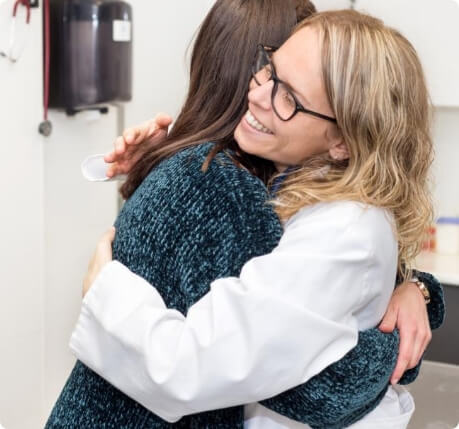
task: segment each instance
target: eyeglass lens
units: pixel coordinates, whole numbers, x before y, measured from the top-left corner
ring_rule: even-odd
[[[273,78],[274,82],[274,86],[272,96],[273,107],[276,112],[282,119],[287,120],[295,113],[296,107],[296,103],[294,97],[284,84],[283,82],[279,82],[275,77],[271,61],[267,53],[263,49],[258,49],[253,71],[253,76],[257,84],[261,86]]]

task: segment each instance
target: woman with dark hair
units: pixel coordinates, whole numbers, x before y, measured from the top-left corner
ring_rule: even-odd
[[[274,164],[249,155],[240,149],[226,132],[218,133],[223,121],[203,141],[196,135],[174,135],[178,122],[164,144],[145,157],[124,188],[125,195],[131,195],[117,222],[118,232],[114,245],[114,257],[157,287],[168,306],[185,313],[207,292],[209,283],[216,278],[238,275],[244,263],[252,257],[268,253],[276,246],[282,232],[281,226],[273,210],[265,204],[267,197],[262,181],[246,172],[258,173],[258,177],[269,177]],[[306,384],[263,403],[271,410],[315,427],[341,427],[357,420],[376,407],[384,397],[389,377],[396,359],[396,336],[383,336],[375,330],[361,335],[362,342],[343,360],[333,365]],[[97,376],[78,362],[48,422],[49,427],[169,427],[165,422],[122,394]],[[357,340],[355,328],[336,322],[323,320],[317,315],[299,313],[292,307],[289,312],[296,337],[304,330],[307,341],[301,339],[299,347],[292,347],[292,334],[282,329],[283,335],[277,335],[277,345],[283,347],[285,363],[279,364],[278,379],[266,380],[262,375],[274,361],[267,359],[268,366],[253,367],[250,376],[259,380],[259,400],[266,396],[261,393],[270,383],[275,391],[281,385],[292,387],[301,382],[296,371],[284,372],[290,360],[304,359],[307,380],[342,357],[354,347]],[[176,427],[215,428],[241,428],[244,420],[242,406],[189,416],[176,423]],[[229,377],[235,376],[234,369],[238,369],[242,387],[248,357],[243,349],[235,349],[227,361]],[[135,315],[127,312],[100,319],[100,330],[108,330]],[[186,376],[173,390],[183,391],[183,396],[175,400],[194,408]],[[285,328],[281,299],[277,308],[266,321],[266,327],[274,328],[277,320],[280,328]],[[121,380],[110,380],[115,385],[139,381],[123,379],[123,370],[133,365],[131,361],[117,361],[113,373],[119,372]],[[276,332],[265,334],[257,330],[252,340],[257,347],[261,337],[268,353]],[[135,313],[141,318],[154,315],[143,312],[150,299],[137,301]],[[220,399],[211,392],[215,380],[209,379],[208,410]],[[167,402],[143,392],[149,396],[148,404],[168,409]],[[378,287],[390,281],[392,268],[379,279],[371,277]],[[195,370],[206,370],[206,363],[189,360],[190,374]],[[101,350],[92,350],[92,358],[105,363],[105,351],[103,345]],[[323,327],[314,334],[310,332],[311,316]],[[241,104],[233,109],[235,124],[241,120]],[[133,345],[142,340],[134,330],[128,334]],[[162,411],[161,416],[173,422],[177,414]],[[215,26],[214,35],[234,36]],[[349,285],[361,283],[358,276],[352,280],[342,273]],[[203,92],[196,97],[203,105],[208,100]],[[205,74],[207,80],[219,80],[219,75]],[[132,303],[128,292],[119,302]],[[166,356],[171,350],[158,348],[158,358],[164,352]],[[263,127],[254,119],[250,119],[252,127]],[[140,376],[148,380],[148,374],[140,367]],[[146,178],[133,194],[137,180]],[[225,334],[228,339],[237,333],[231,329]],[[226,13],[241,13],[237,7],[229,9]],[[211,137],[215,144],[200,144]],[[200,42],[195,51],[207,46],[205,42]],[[90,321],[91,314],[86,314],[81,322]],[[156,381],[171,388],[166,379]],[[274,3],[264,1],[261,10]],[[319,350],[314,358],[308,349]],[[132,297],[140,290],[134,285]],[[269,414],[257,417],[272,420]],[[97,302],[97,295],[92,294],[92,303]],[[93,360],[90,367],[100,369]],[[234,390],[229,401],[234,405]],[[213,342],[210,331],[206,341]],[[254,361],[260,363],[261,352]],[[208,127],[212,127],[216,121],[210,121]],[[292,350],[301,351],[295,357]],[[266,37],[274,34],[271,28]],[[254,391],[245,393],[251,398]]]

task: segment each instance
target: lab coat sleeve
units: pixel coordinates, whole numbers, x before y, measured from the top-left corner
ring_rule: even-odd
[[[167,309],[161,297],[152,286],[117,262],[111,262],[102,271],[83,301],[81,313],[71,339],[70,346],[76,357],[119,389],[165,420],[173,422],[188,414],[254,402],[268,398],[304,382],[344,356],[357,342],[358,330],[354,312],[372,297],[367,284],[368,270],[387,270],[375,249],[386,247],[377,241],[390,242],[381,217],[361,215],[358,221],[353,217],[348,221],[338,210],[323,210],[319,216],[303,216],[301,212],[288,226],[277,248],[270,254],[250,260],[244,267],[239,278],[224,278],[213,282],[209,293],[191,307],[186,317],[175,310]]]

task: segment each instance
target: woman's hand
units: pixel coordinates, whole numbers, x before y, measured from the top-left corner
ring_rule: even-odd
[[[111,227],[102,237],[98,243],[94,254],[90,262],[88,267],[88,271],[84,279],[83,284],[83,298],[91,287],[95,279],[105,264],[112,261],[112,245],[115,235],[115,228]]]
[[[380,331],[388,333],[398,328],[400,332],[400,346],[397,364],[391,378],[391,383],[396,384],[403,375],[406,369],[414,368],[418,363],[431,339],[432,335],[429,323],[426,305],[423,295],[416,284],[411,282],[405,282],[397,287],[394,292],[385,315],[379,327]]]
[[[104,156],[104,161],[110,164],[106,172],[107,177],[111,178],[120,174],[127,174],[141,157],[145,150],[156,145],[164,140],[167,136],[168,128],[172,121],[172,118],[166,114],[160,113],[154,118],[139,125],[125,130],[122,136],[119,136],[115,141],[113,150]]]

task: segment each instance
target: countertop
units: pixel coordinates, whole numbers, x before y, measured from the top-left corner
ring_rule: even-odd
[[[435,276],[441,283],[459,287],[459,255],[444,255],[431,252],[422,252],[416,259],[415,268],[421,271],[428,272]]]

